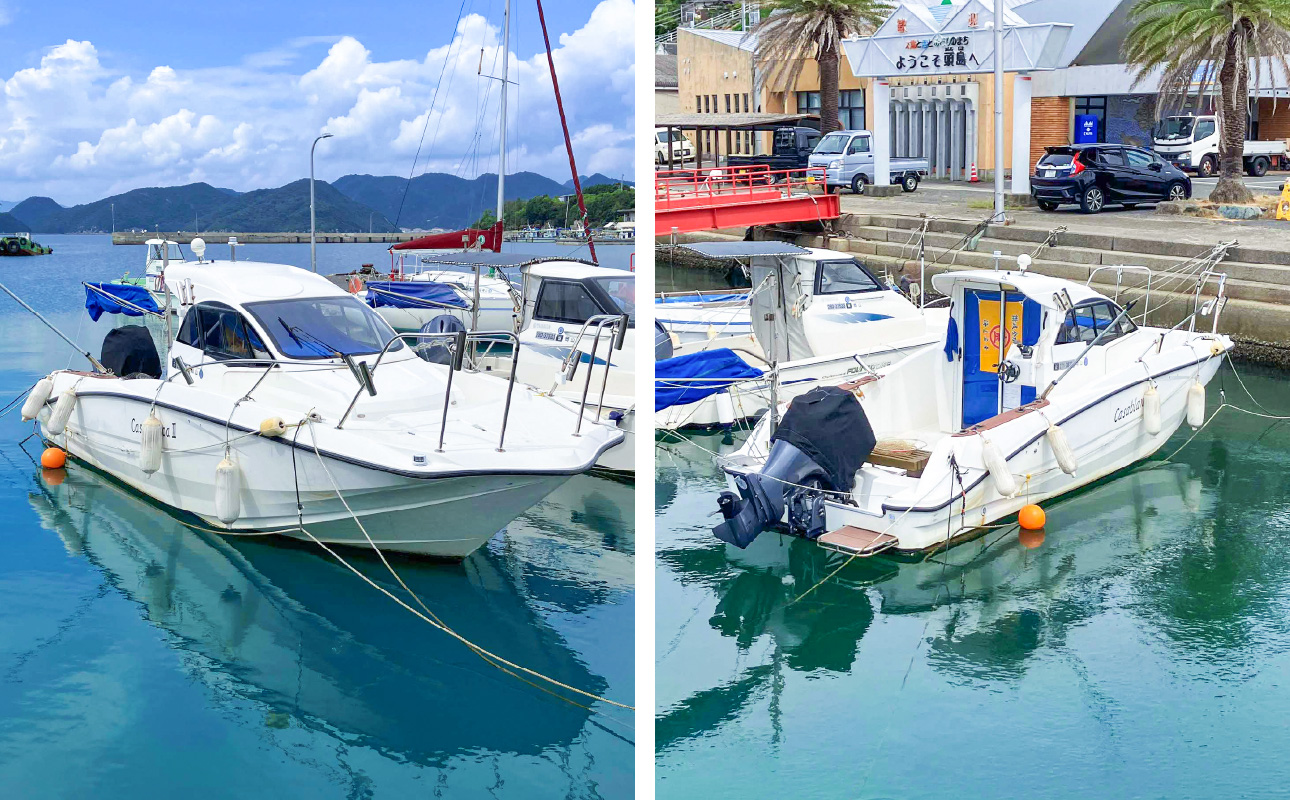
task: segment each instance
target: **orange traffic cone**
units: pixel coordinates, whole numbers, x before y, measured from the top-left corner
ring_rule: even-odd
[[[974,162],[970,165],[969,180],[971,182],[979,182],[979,177],[976,165]]]

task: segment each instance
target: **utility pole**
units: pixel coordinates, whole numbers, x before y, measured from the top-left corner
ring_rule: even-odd
[[[995,141],[994,154],[994,212],[996,221],[1002,221],[1004,214],[1004,178],[1003,165],[1004,143],[1004,118],[1003,103],[1004,95],[1003,40],[1004,0],[994,0],[993,40],[994,44],[994,124]]]
[[[112,220],[111,225],[112,233],[115,234],[115,224],[114,203],[110,204],[111,212],[111,218]]]

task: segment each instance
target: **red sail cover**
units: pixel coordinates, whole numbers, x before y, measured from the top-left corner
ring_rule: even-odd
[[[500,252],[503,236],[503,223],[499,221],[489,229],[470,229],[434,234],[395,244],[390,250],[397,251],[420,250],[452,250],[479,249]]]

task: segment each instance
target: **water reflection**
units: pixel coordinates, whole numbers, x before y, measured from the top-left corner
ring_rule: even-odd
[[[1051,505],[1043,544],[1023,541],[1015,524],[945,552],[912,562],[881,557],[851,561],[837,576],[825,581],[847,558],[799,538],[763,534],[746,551],[718,543],[661,550],[659,559],[686,582],[710,585],[717,600],[708,627],[733,640],[740,654],[767,652],[762,664],[744,667],[732,682],[696,692],[663,712],[657,720],[660,749],[709,730],[714,721],[735,717],[758,690],[769,690],[773,707],[782,670],[845,674],[854,670],[863,640],[878,616],[921,615],[928,619],[924,642],[926,661],[950,683],[1016,682],[1040,650],[1062,646],[1069,632],[1105,609],[1111,596],[1123,589],[1138,592],[1146,600],[1143,613],[1154,615],[1163,610],[1155,594],[1181,592],[1199,605],[1209,592],[1196,592],[1177,571],[1187,571],[1187,553],[1205,544],[1207,530],[1222,522],[1221,499],[1205,492],[1191,465],[1155,462],[1106,480]]]
[[[204,682],[225,686],[264,706],[266,727],[300,727],[428,766],[441,766],[454,756],[488,751],[529,756],[570,747],[588,724],[606,727],[583,708],[562,702],[493,668],[465,648],[400,609],[336,563],[307,548],[259,538],[229,539],[188,529],[142,499],[82,467],[72,464],[59,486],[37,480],[28,497],[43,526],[57,534],[68,552],[94,563],[112,586],[137,603],[145,618],[175,636],[174,647],[205,657],[194,661]],[[624,563],[630,564],[631,521],[609,507],[622,501],[618,488],[576,483],[543,511],[560,517],[581,499],[602,529],[578,528],[589,548],[565,548],[566,560],[527,571],[511,565],[528,557],[524,550],[551,550],[546,533],[499,539],[457,566],[405,559],[393,562],[410,587],[448,623],[469,639],[562,682],[602,695],[609,688],[536,610],[546,604],[573,612],[605,600],[606,593],[623,589]],[[396,595],[400,591],[375,557],[349,550],[345,557]],[[608,726],[629,753],[630,728]],[[603,549],[606,539],[628,544],[628,550]],[[569,573],[604,566],[575,582]]]

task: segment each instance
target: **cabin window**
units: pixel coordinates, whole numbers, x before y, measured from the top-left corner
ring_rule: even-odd
[[[246,304],[247,309],[266,330],[278,349],[288,358],[304,359],[335,358],[337,354],[353,356],[377,354],[397,336],[392,328],[370,308],[351,295],[267,301]],[[404,346],[401,340],[389,345],[389,352],[401,351]]]
[[[245,359],[252,360],[264,360],[272,358],[261,338],[241,314],[226,305],[196,305],[186,315],[177,336],[178,341],[198,349],[211,358],[218,360]]]
[[[1109,301],[1096,301],[1079,305],[1068,312],[1058,333],[1055,344],[1086,343],[1092,342],[1101,332],[1110,328],[1116,317],[1121,313],[1121,309]],[[1137,330],[1135,324],[1125,316],[1115,327],[1107,332],[1101,340],[1100,345]]]
[[[535,318],[549,321],[575,323],[582,323],[591,317],[603,313],[585,286],[578,282],[551,280],[543,280],[535,308]]]
[[[815,294],[838,294],[876,291],[882,288],[879,282],[864,266],[854,259],[823,261],[818,263],[815,290]]]
[[[635,282],[633,274],[625,273],[625,277],[621,278],[615,277],[602,277],[593,279],[596,284],[607,294],[616,306],[619,313],[626,313],[634,321],[635,301]]]

